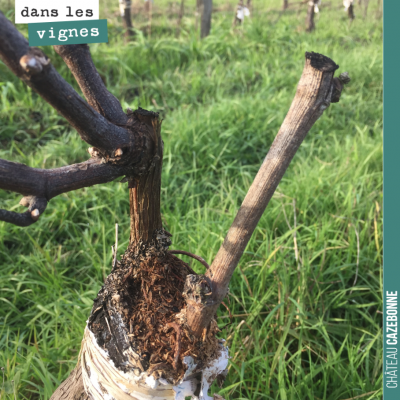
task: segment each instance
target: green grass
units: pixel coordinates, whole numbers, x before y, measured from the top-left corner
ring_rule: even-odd
[[[356,20],[350,25],[338,1],[321,11],[314,34],[304,33],[305,9],[291,9],[280,15],[280,1],[254,1],[254,18],[236,31],[231,31],[232,11],[215,12],[211,36],[200,42],[191,10],[184,19],[181,37],[175,38],[175,17],[164,13],[153,16],[151,39],[140,30],[135,41],[124,46],[115,1],[100,6],[115,13],[100,16],[109,18],[110,44],[91,45],[93,57],[110,90],[120,99],[124,107],[160,110],[164,118],[162,130],[165,146],[162,192],[162,214],[166,227],[173,235],[173,248],[191,251],[212,261],[246,192],[290,106],[304,63],[304,51],[315,51],[327,55],[340,65],[339,72],[348,71],[352,79],[338,104],[332,104],[310,132],[295,157],[262,218],[231,282],[230,310],[236,317],[220,336],[227,337],[232,357],[224,389],[212,388],[227,399],[332,399],[377,399],[382,397],[382,299],[382,20],[376,17],[376,4],[371,4],[366,19],[356,6]],[[2,398],[35,399],[47,399],[76,363],[85,324],[94,298],[110,268],[115,221],[120,225],[120,252],[127,246],[129,237],[128,196],[126,184],[116,182],[64,194],[52,200],[39,222],[26,229],[0,222],[0,365],[6,370]],[[0,157],[44,169],[86,160],[88,147],[56,112],[16,78],[0,62]],[[23,211],[18,204],[20,196],[0,191],[0,208]],[[70,73],[51,47],[44,49],[62,75],[76,87]],[[229,322],[226,309],[220,308],[220,327]],[[135,26],[145,29],[147,20],[136,15]],[[197,262],[191,265],[199,272],[203,269]],[[297,240],[298,256],[296,261],[294,236]],[[167,1],[157,3],[166,10]],[[218,8],[228,3],[217,1]]]

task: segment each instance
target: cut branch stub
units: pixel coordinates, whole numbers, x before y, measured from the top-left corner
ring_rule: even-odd
[[[28,211],[22,213],[18,213],[1,209],[0,210],[0,221],[4,221],[18,226],[25,227],[29,226],[38,220],[40,216],[45,210],[47,206],[47,200],[44,198],[33,196],[26,196],[21,199],[20,205],[28,207]]]
[[[207,328],[219,305],[227,293],[229,282],[256,226],[292,159],[308,132],[323,112],[331,103],[333,93],[336,89],[335,101],[339,100],[341,88],[336,86],[337,82],[333,79],[334,71],[339,67],[330,59],[320,54],[307,52],[305,66],[294,99],[287,115],[266,157],[247,194],[226,237],[206,275],[211,283],[212,291],[211,300],[192,302],[188,308],[187,317],[188,325],[195,336],[200,337],[204,329]]]
[[[191,274],[186,277],[185,285],[183,293],[187,306],[186,314],[188,326],[192,328],[193,324],[193,317],[203,314],[204,311],[213,309],[214,304],[213,288],[211,279],[205,275],[195,275]],[[202,325],[198,332],[194,331],[195,334],[198,338],[202,335],[214,315],[213,313],[210,319],[207,323]]]
[[[48,200],[62,193],[96,184],[109,182],[122,175],[141,178],[156,158],[153,154],[156,147],[152,141],[152,136],[146,135],[142,128],[144,116],[132,118],[135,113],[129,112],[127,116],[123,111],[117,99],[107,90],[95,68],[90,55],[89,48],[85,45],[55,47],[72,71],[90,104],[86,103],[76,92],[57,72],[46,55],[39,49],[29,47],[28,42],[21,33],[17,31],[11,22],[0,12],[0,58],[14,74],[35,91],[62,115],[78,132],[83,140],[92,145],[89,151],[92,158],[86,162],[50,170],[37,169],[0,159],[0,189],[10,190],[28,196],[34,196]],[[0,213],[0,221],[5,221],[22,226],[28,226],[40,217],[42,211],[38,208],[26,213],[19,214],[3,210]],[[158,131],[158,143],[161,139]]]
[[[20,62],[22,69],[27,73],[32,76],[42,72],[43,68],[50,64],[50,59],[45,56],[40,50],[32,47],[29,53],[21,57]]]

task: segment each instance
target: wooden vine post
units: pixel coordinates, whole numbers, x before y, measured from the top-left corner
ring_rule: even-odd
[[[354,8],[353,3],[351,3],[348,9],[348,17],[351,21],[355,19]]]
[[[230,279],[261,216],[301,143],[313,125],[331,103],[339,101],[343,85],[350,80],[346,72],[334,79],[334,73],[338,66],[330,59],[317,53],[306,53],[306,63],[291,107],[213,262],[204,275],[198,275],[175,255],[189,254],[208,267],[204,260],[183,250],[169,250],[171,235],[163,228],[160,210],[163,145],[161,134],[161,121],[158,114],[141,109],[123,111],[119,102],[106,88],[94,65],[87,45],[55,46],[55,50],[63,59],[79,85],[86,101],[58,74],[48,57],[39,49],[29,47],[27,41],[0,11],[0,57],[7,67],[60,113],[89,145],[90,158],[86,162],[48,170],[38,169],[0,159],[0,189],[17,192],[23,196],[21,204],[29,209],[23,214],[0,209],[0,220],[21,226],[28,226],[40,220],[50,199],[69,191],[111,181],[123,175],[130,201],[130,243],[118,260],[116,252],[111,271],[96,297],[87,323],[77,366],[52,396],[53,400],[114,399],[119,400],[182,399],[189,397],[208,400],[208,391],[213,379],[223,382],[227,374],[228,350],[216,336],[218,331],[215,315],[227,292]]]
[[[176,32],[176,36],[179,37],[180,35],[182,20],[184,15],[185,9],[184,0],[181,0],[178,16],[177,23]]]
[[[344,6],[348,16],[349,20],[352,21],[355,19],[354,8],[354,0],[344,0],[343,3]],[[369,4],[365,5],[368,6],[368,5]]]
[[[212,15],[213,5],[212,0],[202,0],[202,4],[201,23],[201,38],[203,38],[207,37],[210,33],[211,29],[211,25]]]
[[[311,0],[308,2],[308,6],[306,20],[306,30],[307,32],[311,32],[315,30],[315,24],[314,20],[315,12],[315,5],[317,2],[317,0]]]
[[[124,32],[125,38],[129,38],[133,36],[134,36],[133,26],[132,26],[131,5],[131,0],[119,0],[120,9],[120,13],[123,21]]]

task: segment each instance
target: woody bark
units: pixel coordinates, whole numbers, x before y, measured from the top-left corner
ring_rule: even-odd
[[[143,129],[146,133],[146,140],[150,142],[148,146],[152,155],[147,168],[143,173],[138,176],[131,177],[128,182],[129,188],[130,210],[130,244],[148,243],[152,240],[156,231],[162,229],[160,197],[161,189],[161,180],[163,149],[163,144],[161,138],[161,122],[155,114],[150,112],[145,115],[141,114],[138,115]]]
[[[314,15],[315,17],[315,4],[314,0],[310,0],[308,3],[308,7],[306,21],[306,30],[307,32],[311,32],[315,30]]]
[[[334,72],[338,67],[330,58],[314,53],[306,53],[306,61],[302,76],[298,85],[297,92],[287,115],[257,175],[249,190],[223,243],[205,276],[213,294],[197,302],[190,299],[187,312],[188,324],[193,334],[199,338],[207,328],[210,322],[227,293],[230,280],[255,228],[292,159],[310,129],[330,103],[338,101],[343,86],[340,80],[333,78]]]

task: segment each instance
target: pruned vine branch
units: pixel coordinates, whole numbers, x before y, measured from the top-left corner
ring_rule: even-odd
[[[23,164],[13,162],[0,159],[0,189],[9,190],[26,196],[31,195],[45,198],[49,200],[63,193],[102,183],[106,183],[111,181],[124,174],[124,168],[106,163],[99,158],[93,158],[84,162],[53,169],[38,169],[29,167]]]
[[[115,151],[120,148],[131,148],[135,145],[134,138],[127,129],[112,123],[84,101],[78,94],[58,73],[52,65],[49,58],[39,49],[29,47],[28,41],[0,11],[0,58],[12,72],[36,92],[62,115],[78,132],[83,140],[99,149],[106,155],[112,156]],[[126,123],[126,119],[121,122]]]
[[[236,267],[262,215],[291,161],[310,129],[331,103],[338,102],[343,88],[343,84],[348,83],[350,79],[347,73],[342,73],[338,79],[333,77],[335,70],[340,67],[329,58],[320,54],[311,52],[306,54],[306,63],[294,98],[288,113],[237,214],[214,260],[204,276],[207,280],[211,294],[208,298],[197,297],[188,302],[189,311],[187,315],[189,326],[195,336],[200,337],[202,333],[207,327],[227,293],[229,283]],[[194,285],[190,280],[193,275],[189,275],[186,282],[187,286]],[[191,292],[198,292],[202,288],[194,288]]]
[[[52,65],[48,57],[40,50],[29,46],[28,41],[0,11],[0,58],[11,71],[60,113],[76,129],[83,140],[93,146],[87,150],[92,158],[85,162],[49,170],[32,168],[25,165],[0,159],[0,189],[16,192],[29,197],[28,211],[22,213],[0,210],[0,221],[5,221],[21,226],[28,226],[36,221],[45,209],[48,201],[59,194],[97,184],[109,182],[122,175],[132,176],[139,171],[145,170],[151,162],[153,151],[153,145],[143,132],[148,128],[145,120],[145,111],[139,110],[125,114],[119,102],[107,89],[95,67],[87,45],[55,46],[55,50],[63,59],[75,77],[88,103],[61,77]]]
[[[119,125],[127,123],[127,116],[123,111],[118,99],[108,91],[94,64],[87,44],[80,44],[78,45],[58,45],[54,46],[55,50],[62,58],[74,76],[88,102],[94,109],[108,120]]]
[[[9,190],[26,196],[20,202],[21,205],[28,207],[28,211],[24,213],[17,213],[0,209],[0,221],[8,222],[20,226],[28,226],[35,222],[44,211],[49,200],[63,193],[102,183],[106,183],[114,180],[125,173],[125,167],[103,163],[101,158],[92,158],[85,162],[66,166],[54,169],[38,169],[29,167],[23,164],[13,162],[0,159],[0,189]]]

